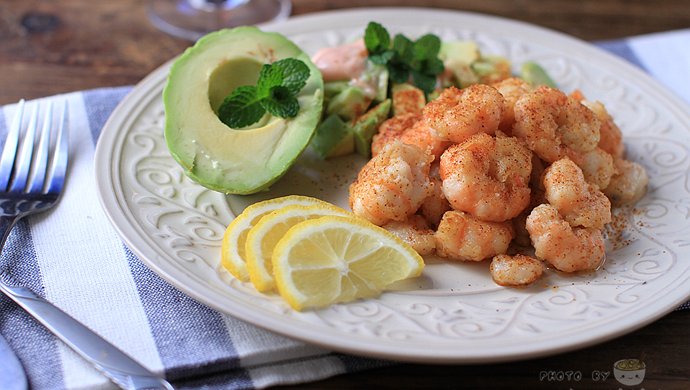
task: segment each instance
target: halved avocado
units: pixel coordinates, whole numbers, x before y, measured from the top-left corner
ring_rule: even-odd
[[[277,33],[264,32],[254,27],[238,27],[210,33],[202,38],[175,61],[171,68],[163,94],[166,121],[165,126],[165,139],[171,154],[191,179],[208,188],[225,193],[250,194],[266,189],[286,172],[309,143],[322,114],[323,96],[323,82],[321,74],[306,53],[285,37]],[[255,85],[262,65],[289,57],[301,60],[309,67],[310,75],[298,98],[300,109],[296,117],[285,119],[266,114],[258,123],[242,129],[229,128],[218,118],[217,111],[224,98],[237,87],[244,85]]]

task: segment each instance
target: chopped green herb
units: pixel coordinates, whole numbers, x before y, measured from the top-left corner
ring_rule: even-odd
[[[436,85],[436,76],[445,70],[443,63],[438,57],[441,45],[441,41],[437,35],[427,34],[414,41],[401,34],[396,34],[391,43],[390,34],[383,26],[375,22],[370,22],[365,31],[364,41],[369,54],[369,60],[375,64],[384,65],[388,68],[390,79],[395,83],[409,82],[410,78],[415,85],[427,93],[431,93]]]
[[[264,64],[260,72],[256,86],[240,86],[224,99],[218,110],[218,118],[227,125],[234,128],[246,127],[259,121],[267,111],[271,114],[283,118],[294,118],[299,111],[299,104],[297,98],[299,91],[305,86],[310,74],[309,68],[302,61],[292,58],[286,58],[270,64]]]
[[[240,86],[233,91],[229,96],[225,98],[218,110],[218,115],[221,121],[230,127],[237,128],[246,126],[258,122],[264,114],[265,110],[258,101],[256,87],[252,86]]]
[[[381,24],[374,22],[370,22],[366,28],[365,33],[364,39],[366,47],[370,53],[378,53],[383,52],[389,49],[390,43],[390,36],[388,32]]]

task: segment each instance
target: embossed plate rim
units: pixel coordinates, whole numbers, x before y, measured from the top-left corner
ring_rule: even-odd
[[[369,356],[419,362],[472,363],[504,361],[536,357],[588,346],[634,330],[666,314],[690,297],[690,287],[681,288],[690,277],[686,274],[680,275],[675,279],[674,295],[661,298],[658,305],[623,310],[615,316],[607,318],[608,326],[604,327],[598,322],[584,326],[577,331],[546,335],[540,342],[524,343],[519,340],[491,339],[457,340],[446,345],[421,341],[400,341],[371,337],[354,337],[338,330],[309,322],[283,318],[280,314],[255,309],[250,302],[206,283],[201,275],[190,274],[163,253],[152,247],[152,238],[136,226],[134,211],[128,208],[120,180],[121,143],[126,134],[122,129],[129,129],[130,124],[137,121],[152,94],[159,94],[171,62],[167,62],[141,81],[116,109],[104,127],[96,150],[95,167],[99,196],[105,211],[117,231],[132,251],[150,268],[169,282],[195,299],[220,311],[281,334],[340,351]],[[523,39],[530,42],[539,42],[547,46],[557,43],[592,57],[597,63],[604,62],[637,79],[637,85],[670,103],[670,110],[680,118],[688,118],[685,106],[645,74],[624,61],[568,36],[525,23],[489,16],[453,11],[401,8],[378,8],[328,12],[297,17],[281,24],[264,26],[267,30],[279,31],[287,35],[315,33],[321,27],[343,28],[355,24],[363,26],[370,19],[393,25],[422,25],[433,22],[443,26],[451,25],[449,20],[477,23],[507,33],[520,34]]]

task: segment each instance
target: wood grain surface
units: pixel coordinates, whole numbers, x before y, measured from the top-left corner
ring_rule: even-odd
[[[109,1],[76,0],[54,1],[24,0],[3,0],[0,4],[0,105],[24,98],[34,98],[58,93],[99,87],[135,84],[155,68],[184,50],[191,43],[165,35],[148,22],[144,1],[129,0]],[[644,389],[690,389],[690,310],[674,312],[634,332],[592,347],[541,359],[490,365],[430,365],[396,364],[287,388],[330,389],[362,388],[405,389],[467,388],[476,389],[615,389],[622,387],[611,376],[613,362],[625,358],[642,358],[647,366]],[[690,1],[684,0],[578,0],[433,0],[423,1],[401,0],[293,0],[293,15],[350,7],[381,6],[422,6],[485,13],[524,21],[550,28],[587,40],[605,40],[646,33],[690,27]]]
[[[165,35],[149,23],[144,1],[129,0],[109,1],[69,0],[57,1],[23,0],[3,0],[0,5],[0,104],[6,104],[22,98],[32,98],[59,93],[98,87],[134,84],[161,64],[183,51],[191,43]],[[690,27],[690,3],[686,0],[577,0],[430,0],[426,1],[400,0],[293,0],[293,15],[350,7],[381,6],[421,6],[478,12],[521,20],[564,32],[586,40],[600,40],[686,27]]]

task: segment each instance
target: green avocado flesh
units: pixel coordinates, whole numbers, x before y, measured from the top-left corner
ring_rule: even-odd
[[[311,61],[308,55],[281,34],[264,32],[254,27],[239,27],[207,34],[175,61],[171,68],[163,94],[165,113],[165,138],[169,151],[191,179],[208,188],[225,193],[250,194],[266,189],[286,172],[309,143],[322,114],[323,96],[323,82],[321,74]],[[310,76],[298,96],[300,110],[296,117],[285,119],[266,114],[259,122],[242,129],[233,129],[221,122],[216,113],[224,98],[237,87],[244,85],[255,85],[262,65],[291,57],[302,61],[310,68]]]

